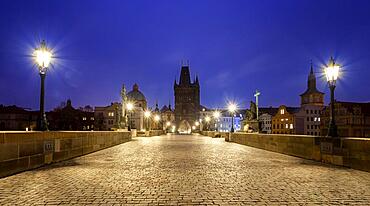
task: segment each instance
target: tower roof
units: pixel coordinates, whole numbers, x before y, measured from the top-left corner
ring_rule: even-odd
[[[180,79],[179,85],[189,85],[191,84],[190,75],[189,66],[182,66],[181,70]]]
[[[300,95],[301,96],[314,93],[318,93],[325,94],[323,93],[318,90],[317,91],[316,84],[316,75],[315,77],[313,66],[311,61],[310,72],[308,78],[307,84],[307,88],[305,92]]]

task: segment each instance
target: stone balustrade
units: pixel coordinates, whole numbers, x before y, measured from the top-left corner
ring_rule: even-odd
[[[100,132],[95,131],[87,132],[77,131],[70,132],[64,131],[66,132],[0,132],[0,177],[7,176],[19,172],[39,167],[44,165],[69,159],[80,156],[106,148],[126,142],[131,141],[131,136],[130,132],[112,132],[114,131]]]
[[[230,142],[232,142],[262,149],[280,153],[299,157],[347,167],[366,171],[370,171],[370,138],[342,138],[338,140],[340,146],[337,148],[332,148],[332,152],[327,151],[323,146],[328,139],[323,137],[320,137],[301,135],[265,134],[249,133],[233,133],[230,137]]]

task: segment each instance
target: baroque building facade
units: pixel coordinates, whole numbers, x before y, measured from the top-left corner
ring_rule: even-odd
[[[200,86],[199,81],[197,75],[194,81],[191,81],[190,74],[189,65],[182,65],[181,70],[180,78],[179,83],[175,79],[174,85],[175,107],[175,120],[176,128],[178,128],[178,132],[190,132],[192,128],[195,124],[195,122],[199,120],[200,104]]]
[[[300,95],[301,99],[301,107],[300,111],[296,114],[297,124],[296,130],[296,134],[301,134],[319,136],[321,135],[320,127],[320,123],[321,119],[320,116],[322,111],[324,107],[324,94],[317,89],[316,84],[316,76],[315,76],[312,64],[311,65],[310,72],[308,78],[306,91]]]
[[[370,102],[366,103],[351,102],[347,102],[335,101],[335,120],[337,127],[339,137],[363,137],[370,138]],[[326,135],[328,132],[328,128],[330,120],[330,105],[323,110],[323,112],[321,115],[321,131],[322,135]]]

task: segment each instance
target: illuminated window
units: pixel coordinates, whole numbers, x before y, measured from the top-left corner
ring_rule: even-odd
[[[290,129],[293,129],[293,124],[290,124]]]
[[[285,128],[288,129],[288,124],[287,125],[286,123]]]
[[[284,119],[281,119],[281,121],[284,121]]]
[[[91,117],[90,120],[94,120],[94,117]]]
[[[114,112],[109,112],[108,115],[109,116],[113,117],[114,116]]]
[[[320,118],[321,117],[318,117],[318,121],[321,121]]]
[[[288,121],[288,118],[284,119],[287,121]]]
[[[83,117],[82,120],[86,120],[86,117]]]
[[[281,114],[284,114],[285,112],[284,108],[283,110],[282,108],[280,111]]]
[[[316,118],[315,116],[314,121],[317,121],[317,117]]]

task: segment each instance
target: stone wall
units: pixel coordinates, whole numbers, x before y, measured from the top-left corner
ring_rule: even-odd
[[[340,144],[339,149],[334,149],[334,151],[330,152],[323,150],[321,143],[325,141],[325,137],[319,137],[300,135],[258,134],[240,133],[233,133],[231,136],[230,141],[236,143],[254,147],[280,153],[299,157],[323,162],[343,166],[349,167],[370,172],[370,138],[342,138],[339,140]]]
[[[0,177],[7,176],[19,172],[39,167],[48,164],[80,156],[106,148],[126,142],[131,141],[131,136],[129,132],[97,132],[92,132],[0,132]]]
[[[150,130],[149,132],[149,136],[159,136],[165,134],[165,131],[161,130]]]
[[[208,136],[214,138],[227,138],[228,136],[228,132],[224,132],[210,131],[201,131],[200,133],[205,136]]]

